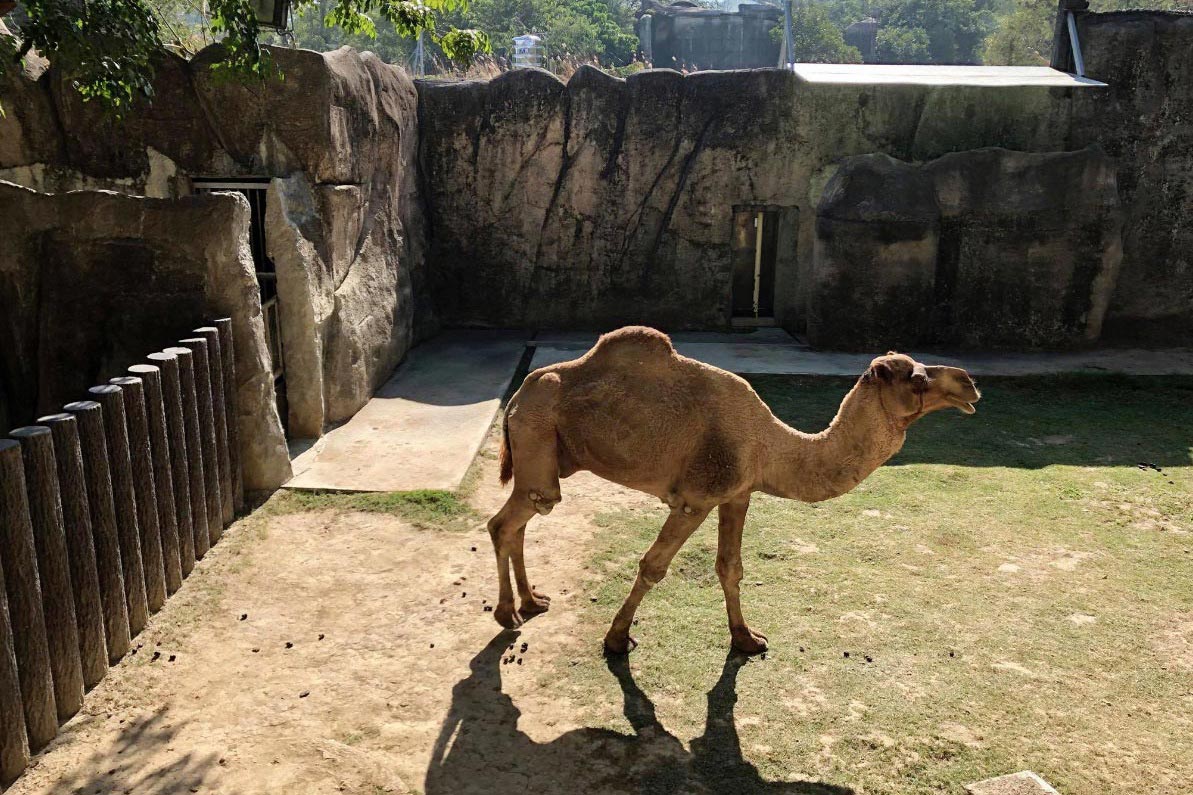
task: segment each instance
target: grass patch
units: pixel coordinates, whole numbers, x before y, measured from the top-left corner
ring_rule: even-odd
[[[816,779],[867,793],[959,793],[966,782],[1030,767],[1068,795],[1118,792],[1185,793],[1193,768],[1193,378],[1069,377],[985,379],[977,416],[942,411],[914,425],[902,452],[848,495],[815,506],[755,495],[745,531],[743,605],[747,619],[772,641],[767,659],[751,662],[737,679],[736,723],[743,753],[767,782]],[[721,673],[728,641],[720,587],[715,574],[715,513],[678,555],[667,578],[644,600],[635,632],[643,646],[632,658],[637,683],[653,700],[663,725],[681,739],[697,738],[705,729],[706,695]],[[629,589],[640,556],[659,531],[665,512],[620,510],[595,517],[607,530],[592,564],[594,603],[582,602],[584,632],[598,638]],[[779,416],[802,430],[819,430],[832,418],[850,380],[769,376],[750,379]],[[603,726],[625,730],[620,690],[600,660],[584,658],[565,669],[567,686]]]
[[[394,515],[420,528],[455,531],[473,529],[481,519],[480,515],[454,492],[438,490],[420,490],[405,492],[344,492],[313,490],[284,490],[274,497],[267,506],[271,512],[280,514],[316,510],[359,511]]]

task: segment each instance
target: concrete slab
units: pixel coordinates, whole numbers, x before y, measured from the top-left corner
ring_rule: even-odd
[[[1014,376],[1074,372],[1116,373],[1135,375],[1193,374],[1193,349],[1148,350],[1111,349],[1065,353],[952,353],[909,352],[913,357],[922,362],[963,367],[974,375]],[[785,345],[772,343],[737,342],[687,342],[677,339],[674,345],[680,353],[732,372],[743,374],[772,374],[856,376],[864,371],[874,355],[815,351],[798,344]],[[588,346],[540,344],[536,348],[531,367],[535,368],[575,358]]]
[[[521,332],[447,332],[414,349],[390,379],[352,420],[329,432],[294,460],[295,477],[285,486],[292,489],[322,489],[346,491],[406,491],[422,489],[457,490],[484,439],[525,350],[526,338]],[[296,443],[291,449],[302,449],[303,443]]]
[[[971,795],[1059,795],[1057,791],[1039,776],[1030,770],[1002,776],[966,785],[964,790]]]
[[[1106,87],[1102,82],[1044,67],[1014,66],[944,66],[901,64],[884,65],[872,64],[804,64],[795,64],[793,71],[802,81],[815,84],[895,84],[906,85],[1015,87],[1030,86],[1057,87]]]

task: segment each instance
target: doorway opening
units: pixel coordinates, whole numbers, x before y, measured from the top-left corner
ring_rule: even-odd
[[[732,238],[732,322],[735,327],[774,326],[775,277],[779,243],[780,211],[774,208],[751,206],[734,207]]]
[[[289,437],[285,371],[279,313],[276,267],[267,253],[265,230],[266,201],[270,178],[237,177],[233,178],[194,178],[192,182],[195,193],[220,192],[239,192],[247,198],[250,208],[250,245],[258,284],[260,291],[267,346],[271,359],[271,365],[278,411],[284,431]]]

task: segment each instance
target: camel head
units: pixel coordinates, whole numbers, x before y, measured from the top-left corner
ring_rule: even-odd
[[[903,354],[889,351],[886,355],[875,358],[862,378],[864,382],[876,386],[884,409],[897,418],[908,423],[936,410],[953,407],[967,414],[975,413],[974,403],[980,399],[980,393],[969,374],[964,369],[945,366],[927,366]]]

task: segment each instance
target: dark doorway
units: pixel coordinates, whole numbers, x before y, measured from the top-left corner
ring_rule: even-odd
[[[756,207],[736,207],[733,215],[732,248],[733,275],[732,288],[732,313],[735,325],[772,325],[774,314],[775,276],[779,234],[779,210]]]
[[[239,192],[248,200],[250,207],[250,244],[260,290],[267,346],[270,354],[278,411],[284,430],[288,436],[288,408],[279,311],[276,268],[266,249],[265,221],[267,193],[270,178],[235,177],[231,178],[196,178],[192,180],[195,193],[220,192]]]

